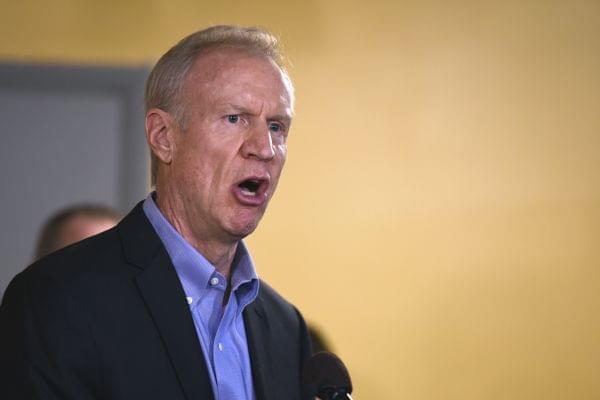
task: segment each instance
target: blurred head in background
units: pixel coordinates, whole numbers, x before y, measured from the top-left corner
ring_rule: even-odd
[[[37,242],[35,254],[35,260],[71,244],[102,232],[114,226],[120,220],[120,216],[118,212],[108,206],[97,204],[79,204],[62,209],[51,216],[42,227]]]

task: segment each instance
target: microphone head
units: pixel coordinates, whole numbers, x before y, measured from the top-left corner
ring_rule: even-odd
[[[323,351],[315,354],[308,360],[303,369],[303,386],[307,397],[313,398],[317,395],[321,400],[348,399],[346,395],[352,393],[352,383],[347,369],[341,360],[335,355],[331,353]]]

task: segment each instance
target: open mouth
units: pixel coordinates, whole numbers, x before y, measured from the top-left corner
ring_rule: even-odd
[[[254,178],[250,178],[240,182],[237,186],[240,188],[242,194],[246,196],[258,196],[264,194],[266,190],[268,183],[267,179]]]
[[[242,189],[242,193],[246,195],[257,195],[261,185],[260,181],[257,179],[249,179],[242,181],[238,186]]]
[[[232,193],[239,203],[246,206],[252,206],[254,207],[263,205],[267,202],[270,183],[269,176],[252,176],[239,182],[232,187]]]

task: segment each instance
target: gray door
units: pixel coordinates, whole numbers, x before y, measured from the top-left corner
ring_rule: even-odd
[[[33,255],[35,240],[40,226],[50,214],[65,206],[81,202],[104,203],[125,212],[145,196],[147,189],[147,150],[144,139],[143,120],[143,83],[147,73],[146,68],[86,68],[15,65],[0,65],[0,171],[0,216],[1,226],[0,255],[0,295],[14,275],[29,264]]]

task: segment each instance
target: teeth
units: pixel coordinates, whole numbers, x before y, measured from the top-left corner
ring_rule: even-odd
[[[260,182],[257,180],[250,179],[243,182],[238,185],[240,188],[242,193],[246,196],[257,196],[260,188]]]

